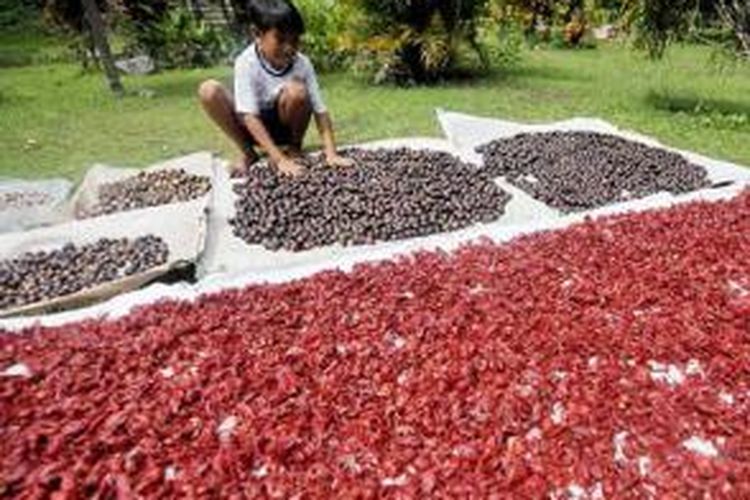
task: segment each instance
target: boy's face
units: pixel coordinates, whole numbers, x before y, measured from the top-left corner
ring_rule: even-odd
[[[275,27],[259,34],[257,38],[261,52],[267,61],[277,69],[283,69],[289,66],[293,61],[299,49],[300,36],[293,33],[286,33],[282,32]]]

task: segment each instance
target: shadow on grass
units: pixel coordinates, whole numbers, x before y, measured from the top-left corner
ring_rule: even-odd
[[[505,78],[514,78],[533,79],[557,81],[576,81],[587,80],[587,78],[579,72],[574,70],[564,68],[548,66],[529,66],[521,64],[515,67],[509,68],[504,71],[500,70],[500,74]]]
[[[701,97],[690,94],[676,94],[667,92],[651,91],[645,96],[646,105],[658,110],[676,114],[684,114],[697,117],[722,118],[739,125],[750,126],[750,101],[742,101],[708,97]]]
[[[668,92],[651,91],[645,96],[645,101],[648,106],[654,109],[680,116],[684,116],[698,120],[704,126],[717,129],[750,130],[750,101],[744,101],[716,98],[709,98],[701,97],[691,94],[675,94]]]
[[[534,80],[539,80],[553,82],[571,82],[585,80],[577,72],[557,67],[542,67],[526,65],[522,63],[513,66],[495,68],[485,71],[480,70],[452,77],[434,86],[438,87],[466,87],[470,86],[477,87],[491,87],[501,84],[512,85],[517,83],[524,84]]]

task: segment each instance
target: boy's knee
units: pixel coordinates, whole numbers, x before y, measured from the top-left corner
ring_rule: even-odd
[[[308,99],[308,94],[307,89],[304,83],[300,81],[296,80],[292,80],[285,85],[284,90],[284,97],[290,101],[295,104],[302,104],[307,103]]]
[[[201,102],[207,103],[214,102],[218,99],[220,99],[223,94],[223,87],[218,81],[214,80],[207,80],[200,84],[198,91],[198,95]]]

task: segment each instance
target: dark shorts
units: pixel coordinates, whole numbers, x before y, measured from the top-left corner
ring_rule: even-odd
[[[261,110],[260,118],[275,144],[283,146],[291,145],[292,137],[291,129],[282,123],[278,112],[278,108],[276,106],[273,108],[265,110]]]
[[[282,123],[277,108],[272,109],[262,110],[261,109],[260,118],[267,131],[277,146],[287,146],[291,145],[292,139],[291,129]],[[250,136],[250,140],[253,146],[257,146],[257,142],[254,137]],[[238,118],[240,122],[244,122],[244,114],[238,113]]]

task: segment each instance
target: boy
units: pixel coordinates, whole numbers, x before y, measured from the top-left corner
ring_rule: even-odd
[[[304,22],[297,8],[287,0],[250,0],[248,8],[252,21],[255,40],[236,60],[234,70],[234,99],[218,81],[210,80],[201,84],[199,91],[200,101],[207,114],[233,141],[242,150],[243,158],[238,170],[246,168],[257,160],[256,145],[266,152],[271,162],[285,175],[297,176],[305,170],[293,159],[301,155],[303,139],[313,113],[323,145],[326,162],[333,167],[352,166],[352,161],[337,155],[332,123],[321,95],[313,66],[307,57],[298,51],[300,38],[305,32]]]

